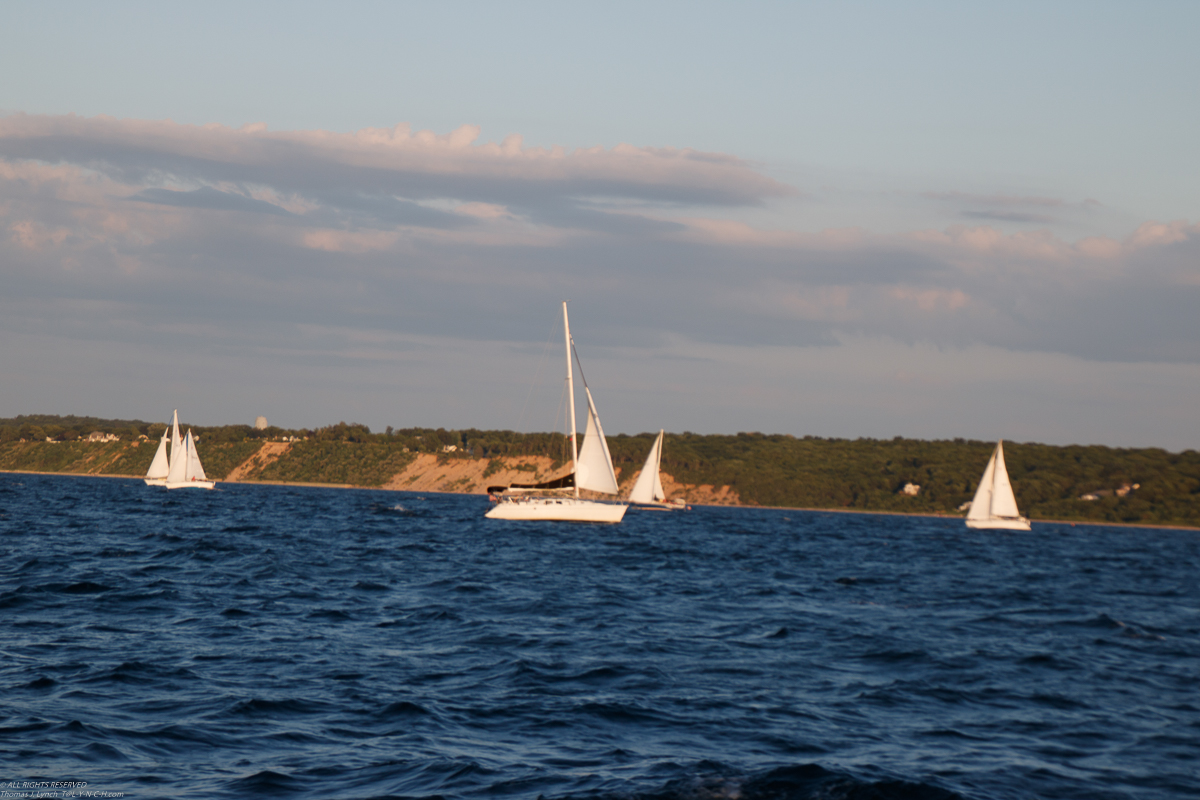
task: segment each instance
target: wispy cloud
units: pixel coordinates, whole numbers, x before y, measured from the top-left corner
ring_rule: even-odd
[[[1064,215],[1084,214],[1102,208],[1101,204],[1091,199],[1078,202],[1069,202],[1061,198],[1025,195],[1013,195],[1001,193],[983,194],[952,191],[948,192],[926,192],[921,195],[925,199],[934,201],[950,210],[952,214],[965,219],[1006,223],[1053,225],[1062,221]]]
[[[944,201],[965,205],[969,205],[997,207],[1029,207],[1058,208],[1068,205],[1064,200],[1057,198],[1034,196],[1017,196],[1000,193],[987,195],[958,192],[926,192],[922,195],[929,199]]]
[[[990,211],[965,210],[960,212],[961,216],[972,219],[989,220],[1004,222],[1039,223],[1049,224],[1057,221],[1057,218],[1049,215],[1015,211]]]
[[[208,186],[189,191],[184,191],[161,188],[147,188],[128,198],[128,200],[182,207],[258,213],[265,213],[290,216],[291,212],[277,205],[240,194],[220,191]]]

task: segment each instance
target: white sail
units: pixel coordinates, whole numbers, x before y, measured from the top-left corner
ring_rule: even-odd
[[[186,437],[185,449],[186,453],[186,463],[184,477],[184,481],[207,481],[206,476],[195,446],[195,441],[190,430],[189,430]]]
[[[991,514],[992,490],[996,460],[994,452],[988,462],[967,515],[967,520],[986,520]]]
[[[990,513],[991,517],[1003,517],[1014,518],[1020,516],[1005,464],[1002,446],[1002,442],[998,442],[994,455],[995,468],[993,481]]]
[[[583,444],[579,452],[576,467],[576,487],[609,494],[617,494],[619,490],[609,451],[590,391],[585,385],[585,393],[588,405],[588,419]]]
[[[966,525],[971,528],[991,529],[1030,530],[1030,521],[1020,515],[1004,461],[1002,441],[999,441],[986,467],[966,518]]]
[[[629,500],[635,503],[648,503],[665,500],[665,496],[659,474],[662,447],[664,432],[660,430],[643,466],[642,470],[630,493]]]
[[[175,459],[175,453],[181,449],[182,443],[178,421],[178,414],[177,409],[173,411],[172,435],[171,442],[171,459]]]
[[[167,455],[167,438],[168,432],[165,428],[162,437],[149,468],[145,476],[146,481],[165,481],[168,475],[169,469],[169,463]]]
[[[172,442],[167,479],[167,483],[179,484],[185,480],[186,460],[186,443],[181,441],[178,423],[178,414],[175,410],[172,428]]]

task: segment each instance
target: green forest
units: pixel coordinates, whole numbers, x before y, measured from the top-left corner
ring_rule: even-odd
[[[843,439],[748,433],[710,436],[686,432],[665,437],[661,469],[682,484],[730,486],[745,505],[956,515],[972,495],[995,443],[967,440]],[[1160,449],[1005,442],[1006,461],[1020,510],[1031,518],[1200,527],[1200,454],[1191,449],[1177,454]],[[209,476],[219,479],[257,452],[264,441],[294,440],[285,457],[268,464],[254,475],[261,480],[379,487],[420,453],[435,453],[441,459],[490,459],[526,455],[546,455],[560,463],[569,458],[566,438],[561,434],[410,428],[372,432],[366,425],[341,423],[317,429],[255,429],[247,425],[193,426]],[[0,470],[139,475],[146,471],[164,424],[70,416],[21,416],[0,420]],[[608,437],[615,465],[624,479],[640,468],[654,438],[652,433]],[[92,432],[115,434],[119,441],[85,442]],[[915,495],[903,492],[908,483],[920,487]]]

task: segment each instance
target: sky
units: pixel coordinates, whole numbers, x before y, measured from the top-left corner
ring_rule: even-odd
[[[317,427],[347,420],[372,426],[550,430],[562,427],[561,301],[570,301],[572,332],[606,432],[788,433],[796,436],[963,438],[1186,449],[1200,447],[1200,47],[1200,4],[1179,2],[847,3],[131,3],[0,2],[7,34],[0,70],[0,416],[52,413],[165,421],[174,408],[191,424],[251,423],[258,414],[283,427]]]

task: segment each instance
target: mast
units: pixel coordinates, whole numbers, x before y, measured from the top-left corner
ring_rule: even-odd
[[[178,421],[178,413],[175,409],[173,416],[171,448],[171,453],[169,463],[173,463],[177,451],[182,452],[182,441],[179,430]]]
[[[571,344],[567,306],[567,301],[563,301],[564,327],[566,351],[568,392],[568,402],[570,410],[572,458],[572,470],[574,490],[574,496],[579,497],[578,476],[578,455],[576,421],[576,413],[574,401]]]

